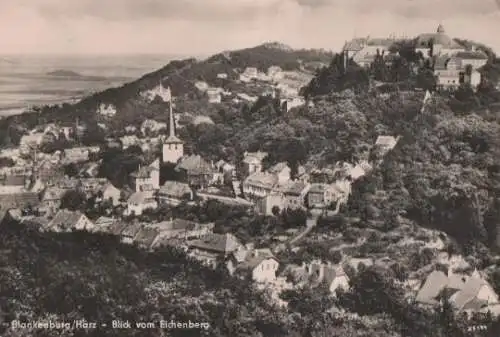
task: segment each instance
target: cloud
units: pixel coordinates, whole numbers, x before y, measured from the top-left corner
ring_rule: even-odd
[[[329,49],[338,49],[344,41],[355,35],[383,36],[391,33],[413,35],[434,30],[442,22],[450,35],[478,40],[491,45],[500,52],[500,41],[495,33],[500,27],[500,12],[495,0],[258,0],[82,0],[75,1],[61,0],[0,0],[0,23],[6,28],[0,29],[0,50],[15,53],[51,52],[60,53],[183,53],[206,54],[228,49],[247,47],[266,41],[278,40],[296,47],[323,47]]]

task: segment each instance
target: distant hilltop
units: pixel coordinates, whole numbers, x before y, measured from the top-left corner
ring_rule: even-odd
[[[93,76],[83,75],[74,71],[61,69],[62,70],[55,70],[47,73],[46,75],[49,76],[56,78],[65,79],[77,80],[92,81],[102,81],[110,79],[102,76]]]
[[[48,72],[47,75],[51,76],[66,77],[84,77],[84,76],[76,72],[69,70],[53,70],[55,71]]]

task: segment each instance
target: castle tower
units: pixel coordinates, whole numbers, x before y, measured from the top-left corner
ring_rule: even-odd
[[[164,141],[162,151],[162,157],[164,163],[177,163],[179,159],[183,157],[184,153],[183,143],[175,134],[175,125],[173,113],[172,108],[172,100],[170,88],[167,88],[163,94],[163,87],[160,82],[160,89],[162,92],[162,96],[169,104],[169,134],[168,138]]]

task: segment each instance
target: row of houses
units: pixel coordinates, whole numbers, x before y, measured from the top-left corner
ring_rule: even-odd
[[[290,167],[284,162],[274,165],[267,170],[263,170],[263,160],[267,157],[267,153],[259,151],[244,154],[243,168],[247,176],[243,182],[242,189],[245,197],[256,202],[256,209],[263,214],[271,215],[275,209],[321,208],[337,207],[341,204],[346,202],[351,190],[351,183],[371,170],[373,166],[366,161],[362,161],[356,165],[352,165],[345,163],[336,168],[337,177],[333,182],[321,183],[310,183],[310,174],[306,173],[304,168],[300,167],[297,177],[292,180]],[[378,136],[373,147],[378,151],[381,159],[385,154],[396,146],[399,139],[391,136]]]

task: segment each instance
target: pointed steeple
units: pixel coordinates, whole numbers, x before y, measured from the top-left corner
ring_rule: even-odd
[[[175,144],[182,143],[182,142],[175,134],[175,122],[173,112],[172,103],[172,99],[170,87],[167,87],[163,93],[163,87],[161,83],[160,84],[160,90],[162,90],[162,96],[164,100],[164,101],[168,102],[169,106],[169,135],[165,142],[166,143]]]

